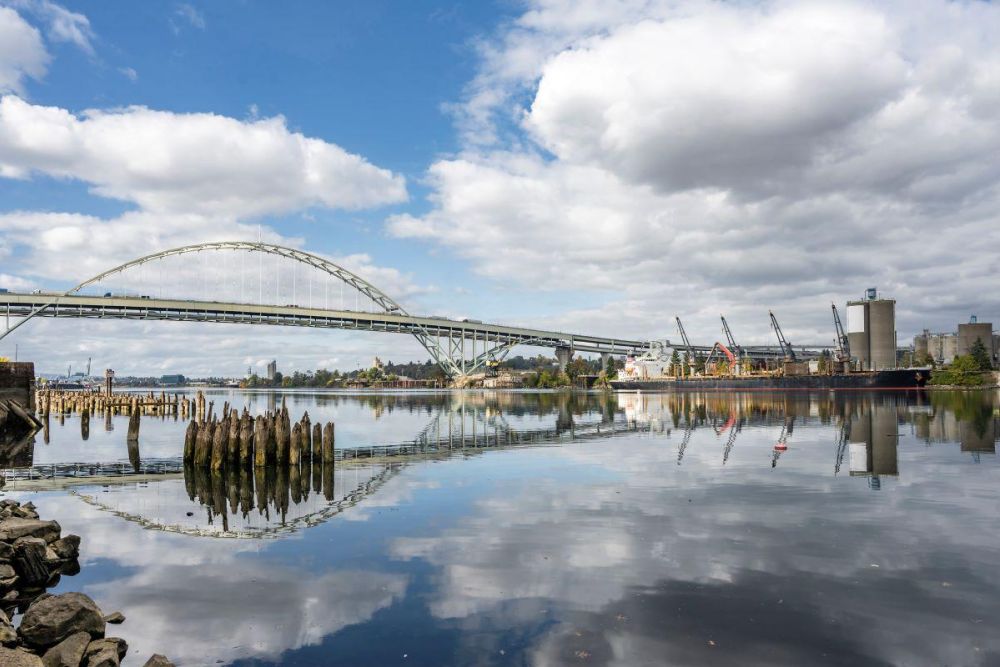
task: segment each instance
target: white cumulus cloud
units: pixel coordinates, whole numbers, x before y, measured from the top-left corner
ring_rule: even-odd
[[[916,3],[827,2],[697,3],[648,2],[584,3],[540,0],[481,47],[481,68],[455,112],[465,149],[435,162],[428,171],[433,208],[427,215],[390,217],[391,234],[439,243],[474,261],[475,269],[499,280],[552,289],[591,290],[608,306],[556,316],[566,323],[660,337],[673,333],[673,314],[691,315],[700,340],[716,334],[720,309],[751,337],[769,340],[765,309],[775,307],[796,340],[820,343],[831,337],[828,302],[852,297],[871,284],[900,300],[900,336],[926,326],[946,329],[971,312],[1000,319],[1000,298],[979,289],[1000,267],[991,249],[998,239],[1000,160],[1000,7],[987,3],[922,0]]]
[[[179,114],[135,106],[116,110],[89,110],[78,116],[63,108],[34,105],[10,94],[0,99],[0,176],[25,177],[38,173],[88,182],[100,196],[133,202],[147,211],[251,216],[286,212],[310,206],[357,208],[400,202],[407,198],[404,178],[380,168],[334,144],[290,131],[281,117],[246,122],[210,113]]]
[[[42,41],[40,33],[11,8],[0,6],[0,93],[9,92],[22,93],[24,78],[41,78],[46,72],[50,58]]]

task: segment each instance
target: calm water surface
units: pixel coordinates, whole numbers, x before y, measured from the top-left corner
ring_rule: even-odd
[[[114,630],[131,645],[125,665],[140,665],[153,652],[164,652],[181,665],[812,665],[1000,665],[1000,579],[996,574],[1000,545],[997,393],[717,393],[588,395],[472,392],[379,394],[218,392],[209,397],[262,412],[285,398],[294,419],[307,409],[313,420],[335,420],[338,448],[348,452],[397,444],[431,453],[415,456],[339,461],[335,469],[307,466],[291,471],[180,472],[146,479],[80,480],[69,486],[20,479],[64,463],[174,466],[182,448],[184,422],[144,418],[138,453],[125,449],[126,419],[94,420],[84,443],[76,416],[58,423],[9,469],[6,495],[35,502],[41,514],[82,537],[80,574],[62,580],[56,590],[83,590],[106,611],[122,610],[128,621]]]

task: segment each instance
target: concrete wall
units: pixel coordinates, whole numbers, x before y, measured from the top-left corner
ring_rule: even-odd
[[[14,399],[33,413],[35,409],[34,398],[34,365],[30,362],[0,362],[0,399]]]

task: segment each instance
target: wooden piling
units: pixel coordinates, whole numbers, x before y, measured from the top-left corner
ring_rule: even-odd
[[[334,462],[334,426],[333,422],[327,422],[322,431],[322,462],[324,465],[328,464],[332,466]]]
[[[138,410],[132,412],[130,417],[127,436],[127,441],[137,441],[139,436],[140,422],[140,414]]]
[[[210,464],[212,449],[212,432],[213,428],[211,422],[201,422],[199,425],[195,448],[195,466],[202,467]]]
[[[300,463],[301,453],[302,428],[300,422],[295,422],[292,426],[291,431],[289,448],[288,453],[288,465],[297,469]]]
[[[263,415],[258,415],[256,419],[254,434],[254,465],[261,468],[265,467],[267,462],[267,452],[268,430],[267,421]]]
[[[321,461],[322,456],[321,452],[322,444],[322,424],[319,422],[313,425],[312,441],[311,446],[311,459],[315,462]]]
[[[183,459],[185,463],[193,463],[195,456],[195,444],[198,432],[198,426],[196,421],[193,418],[189,423],[185,433],[184,450]]]
[[[215,423],[215,428],[213,434],[211,465],[212,470],[217,471],[222,469],[227,457],[227,451],[228,423],[225,420]]]
[[[302,436],[301,447],[301,456],[304,461],[310,460],[312,456],[312,431],[311,424],[308,412],[306,410],[301,421]]]

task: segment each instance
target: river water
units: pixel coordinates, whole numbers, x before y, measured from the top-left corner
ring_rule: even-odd
[[[80,574],[63,578],[53,592],[83,590],[106,611],[122,610],[128,621],[112,630],[131,645],[125,665],[140,665],[153,652],[163,652],[180,665],[975,665],[1000,664],[1000,577],[1000,470],[995,452],[1000,426],[997,392],[584,394],[501,392],[382,393],[246,392],[213,392],[208,398],[261,412],[285,400],[294,420],[307,410],[313,421],[335,421],[339,461],[333,469],[198,472],[178,467],[185,423],[145,417],[137,452],[125,448],[126,418],[94,419],[83,442],[78,418],[52,419],[48,433],[6,471],[6,496],[35,502],[41,514],[82,537]],[[93,479],[86,475],[137,470],[167,474]]]

